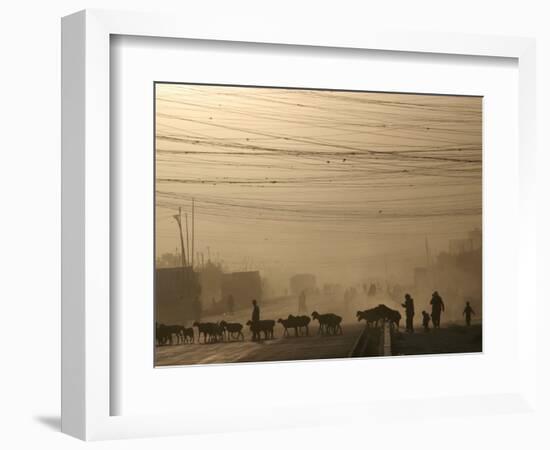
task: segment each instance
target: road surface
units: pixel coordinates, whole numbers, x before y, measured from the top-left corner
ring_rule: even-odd
[[[220,363],[249,362],[301,360],[336,358],[343,358],[348,357],[350,351],[364,328],[364,324],[350,322],[343,325],[344,334],[340,336],[325,336],[317,335],[317,324],[310,325],[310,337],[293,337],[282,337],[282,328],[279,324],[275,329],[275,339],[266,341],[254,342],[250,340],[250,335],[246,332],[244,341],[174,345],[170,346],[161,346],[156,348],[156,366]]]
[[[436,329],[431,329],[426,333],[420,328],[415,329],[415,333],[411,334],[403,332],[395,334],[392,338],[392,355],[399,355],[443,354],[448,353],[469,353],[482,351],[482,328],[479,323],[470,327],[459,325],[453,325]]]

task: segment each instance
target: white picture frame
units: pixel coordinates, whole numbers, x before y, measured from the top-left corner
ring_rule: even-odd
[[[339,49],[366,49],[383,51],[512,58],[518,61],[519,87],[518,109],[519,113],[519,215],[517,265],[519,283],[524,286],[522,301],[526,308],[536,309],[535,274],[535,201],[533,176],[535,169],[535,43],[533,39],[432,33],[402,33],[379,30],[347,30],[331,36],[311,23],[307,28],[285,29],[256,21],[237,28],[223,21],[206,23],[169,15],[87,10],[65,17],[62,22],[62,292],[62,430],[66,433],[87,440],[155,436],[212,431],[252,429],[262,427],[261,422],[244,422],[208,423],[200,418],[177,414],[111,415],[110,338],[111,327],[109,302],[111,293],[110,266],[111,251],[110,218],[110,182],[115,177],[110,168],[110,39],[112,35],[173,38],[324,47]],[[527,314],[518,314],[520,376],[514,390],[482,399],[480,395],[471,397],[480,400],[487,413],[498,412],[504,403],[514,411],[521,412],[536,409],[536,329]],[[348,405],[346,412],[317,414],[308,420],[302,420],[304,410],[314,412],[316,407],[312,404],[293,414],[285,411],[270,426],[305,424],[315,421],[331,421],[359,415],[366,417],[384,414],[391,418],[392,402],[371,405],[363,401]],[[460,399],[433,399],[444,413],[446,407],[467,416],[468,410]],[[411,411],[423,409],[415,400],[409,400]]]

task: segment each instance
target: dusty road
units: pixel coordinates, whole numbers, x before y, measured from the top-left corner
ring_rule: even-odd
[[[282,337],[282,328],[279,324],[275,330],[275,339],[258,342],[250,341],[250,335],[246,332],[244,341],[193,344],[156,347],[156,366],[220,363],[299,360],[337,358],[347,357],[356,340],[364,328],[364,324],[354,323],[345,323],[343,326],[344,334],[340,336],[323,336],[317,335],[317,325],[310,326],[310,337]]]
[[[439,329],[432,329],[426,334],[420,327],[412,334],[401,332],[392,336],[392,355],[399,355],[443,354],[448,353],[469,353],[482,351],[482,328],[479,323],[470,327],[459,325],[444,326]]]

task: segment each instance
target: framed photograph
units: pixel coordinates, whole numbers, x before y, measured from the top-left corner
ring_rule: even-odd
[[[63,134],[63,247],[62,430],[85,440],[255,429],[376,419],[399,420],[395,403],[411,414],[430,416],[428,401],[441,416],[471,415],[470,403],[487,416],[506,408],[519,414],[532,409],[536,395],[536,330],[527,311],[537,308],[532,263],[535,245],[531,174],[534,170],[534,41],[522,38],[352,30],[331,37],[318,28],[280,30],[260,22],[237,28],[154,14],[85,11],[63,18]],[[270,409],[263,408],[264,395],[269,394]]]

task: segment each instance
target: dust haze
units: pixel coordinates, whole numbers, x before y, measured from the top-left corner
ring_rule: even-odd
[[[446,310],[442,320],[450,322],[462,320],[465,301],[470,301],[480,319],[482,283],[481,262],[482,220],[482,98],[478,97],[198,85],[156,83],[155,88],[156,251],[157,269],[185,266],[197,274],[200,316],[222,317],[227,311],[227,292],[220,277],[234,273],[259,273],[259,290],[236,300],[235,313],[249,319],[251,299],[257,297],[274,319],[298,312],[299,293],[306,290],[308,315],[315,307],[340,313],[346,322],[356,322],[355,312],[382,303],[401,311],[404,293],[409,293],[415,298],[418,322],[422,308],[428,308],[432,292],[437,289],[445,302]],[[171,321],[189,325],[197,313],[196,308]]]

